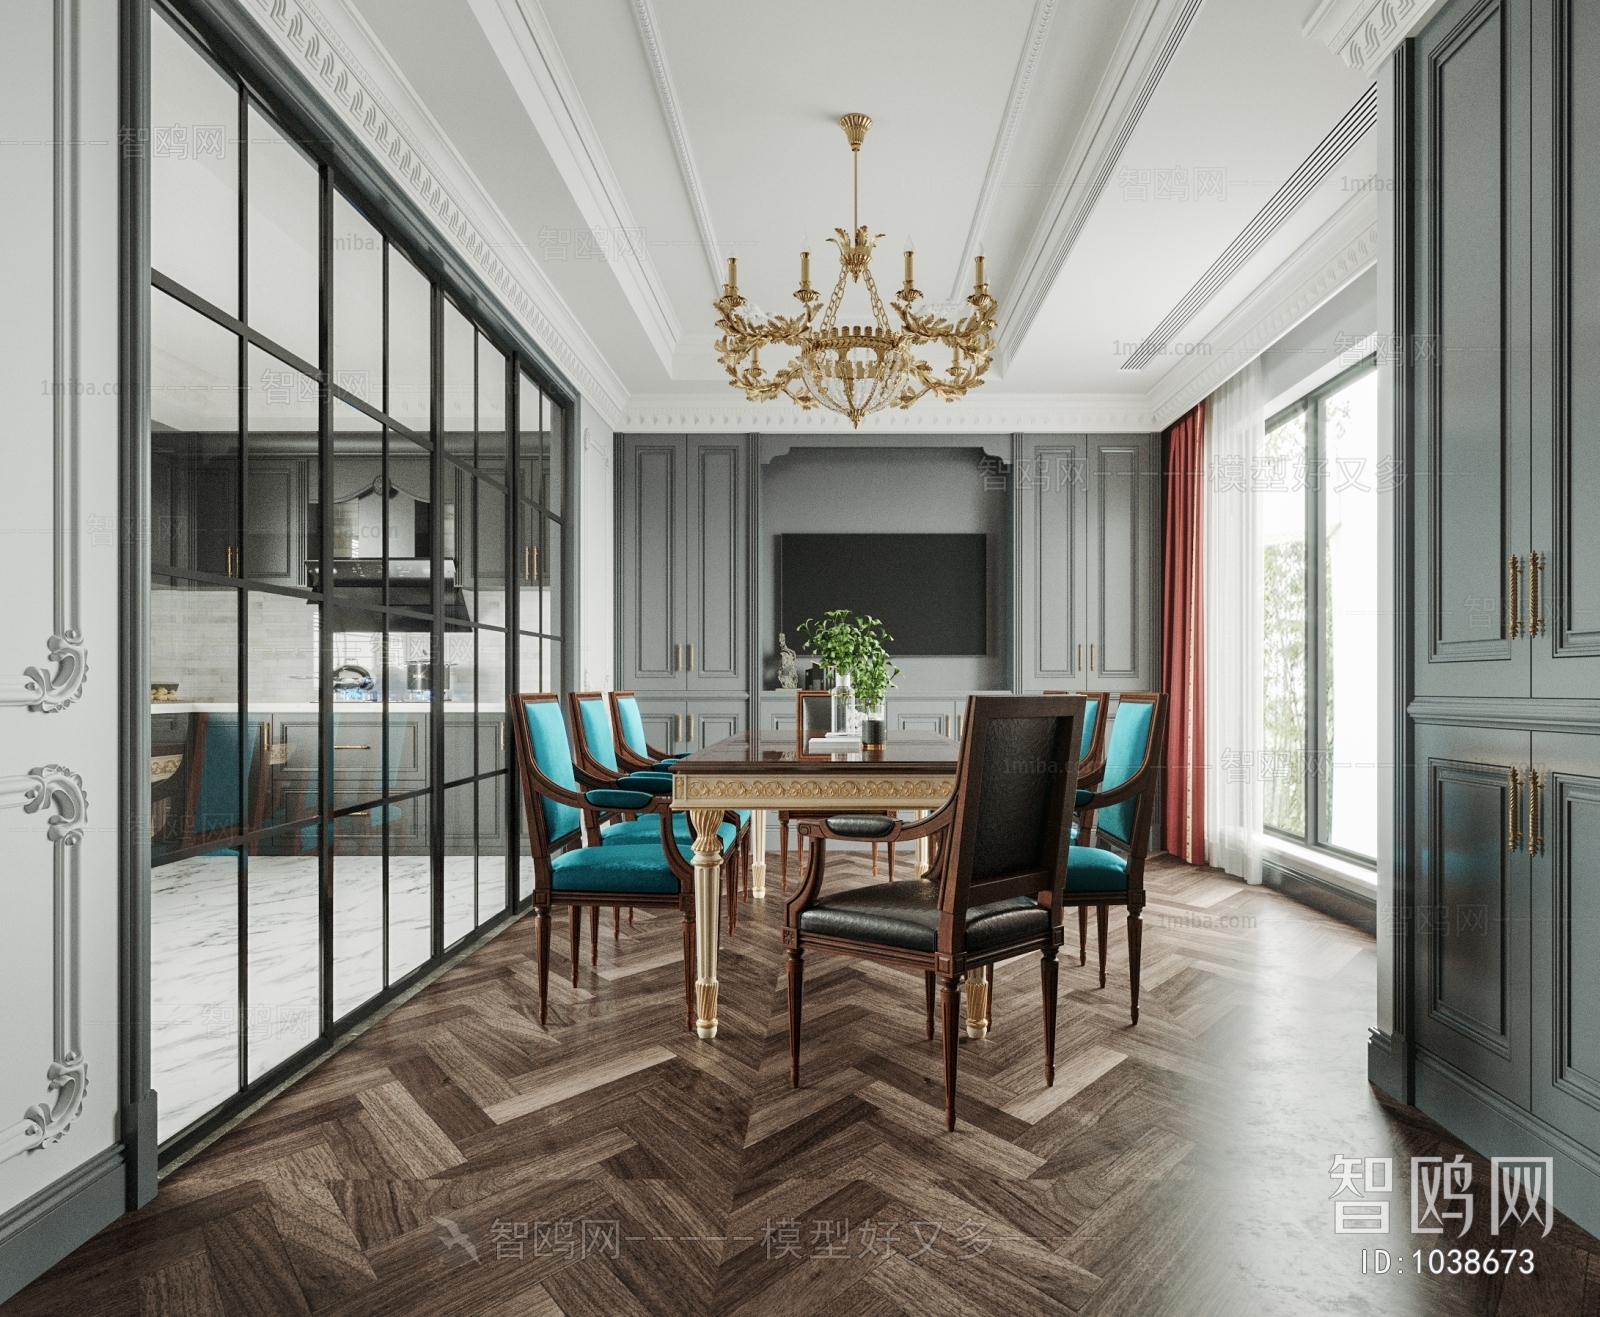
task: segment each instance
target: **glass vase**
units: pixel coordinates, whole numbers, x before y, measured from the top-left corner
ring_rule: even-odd
[[[838,734],[852,734],[859,730],[860,716],[856,710],[854,690],[847,675],[839,674],[832,689],[831,712],[831,732]]]

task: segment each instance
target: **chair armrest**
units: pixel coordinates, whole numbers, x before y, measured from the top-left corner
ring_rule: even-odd
[[[672,777],[670,773],[662,772],[639,771],[623,775],[617,779],[613,785],[625,790],[644,791],[653,794],[670,794],[672,790]]]
[[[647,792],[624,789],[603,788],[586,791],[584,798],[589,804],[604,810],[618,810],[632,812],[649,812],[654,796]]]
[[[821,819],[805,819],[797,823],[797,831],[810,838],[849,841],[897,842],[922,839],[951,827],[954,817],[953,806],[948,803],[925,818],[908,821],[877,815],[836,815]],[[847,830],[834,830],[835,822],[847,825]],[[873,826],[873,831],[857,830]],[[889,825],[881,830],[875,828],[884,824]]]
[[[1137,796],[1150,787],[1144,780],[1144,774],[1140,773],[1121,784],[1104,792],[1096,792],[1086,804],[1077,807],[1075,812],[1096,811],[1127,800]]]

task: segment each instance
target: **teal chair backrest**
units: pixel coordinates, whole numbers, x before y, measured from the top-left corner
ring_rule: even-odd
[[[623,741],[636,756],[648,757],[649,752],[647,739],[642,719],[636,699],[632,696],[624,696],[616,700]]]
[[[606,703],[603,697],[577,700],[580,718],[579,732],[590,755],[603,766],[613,772],[619,771],[613,732]]]
[[[1151,733],[1155,705],[1151,703],[1121,701],[1111,725],[1104,773],[1098,790],[1105,792],[1123,784],[1136,774],[1145,759]],[[1125,843],[1130,843],[1139,800],[1134,797],[1098,811],[1097,826]]]
[[[1099,710],[1099,699],[1086,699],[1083,731],[1080,743],[1080,760],[1088,755],[1092,746]]]
[[[566,727],[557,700],[528,702],[524,705],[534,760],[539,772],[558,785],[576,793],[578,789]],[[541,801],[549,842],[555,843],[581,825],[581,816],[577,808],[544,796]]]
[[[196,801],[193,833],[199,835],[240,828],[242,819],[240,802],[241,744],[241,722],[237,715],[213,713],[208,715],[201,734],[200,781]],[[261,722],[252,720],[249,729],[249,744],[244,761],[254,766],[256,749],[261,735]]]

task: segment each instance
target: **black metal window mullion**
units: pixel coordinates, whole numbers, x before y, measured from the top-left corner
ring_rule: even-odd
[[[333,967],[333,889],[334,875],[332,817],[334,793],[334,762],[332,725],[333,617],[333,401],[331,383],[333,376],[333,191],[331,174],[326,166],[319,166],[319,342],[320,386],[318,390],[319,490],[323,513],[319,519],[322,598],[319,634],[319,742],[322,760],[318,860],[319,870],[320,1032],[324,1037],[332,1033],[334,1014]]]
[[[1324,580],[1326,571],[1324,490],[1326,457],[1322,429],[1323,394],[1318,393],[1308,402],[1306,429],[1307,460],[1305,586],[1306,608],[1306,721],[1302,775],[1307,843],[1315,848],[1323,843],[1324,813],[1322,802],[1326,769],[1325,754],[1324,689],[1325,657],[1322,646],[1326,633]]]
[[[381,982],[387,990],[391,981],[391,921],[390,862],[392,831],[390,800],[392,789],[391,721],[390,658],[391,634],[388,606],[390,602],[391,430],[387,426],[381,431],[380,461],[383,495],[381,499],[381,560],[383,575],[379,596],[385,607],[381,615],[381,674],[379,682],[381,717],[381,787],[382,811],[380,880],[381,884]],[[381,306],[382,342],[380,352],[380,405],[386,416],[389,411],[389,243],[380,238]]]
[[[444,731],[441,700],[436,698],[441,688],[444,627],[443,544],[445,473],[443,428],[444,324],[444,293],[437,283],[431,285],[430,318],[430,434],[433,445],[430,457],[433,497],[430,572],[430,755],[433,789],[430,799],[431,955],[437,958],[444,950],[444,877],[443,873],[444,799]]]
[[[238,1088],[245,1088],[249,1081],[249,849],[241,844],[237,861],[237,974]],[[248,808],[248,666],[248,593],[236,584],[233,588],[239,649],[235,675],[235,703],[239,732],[238,815],[241,835],[247,830]],[[236,295],[240,330],[248,325],[248,98],[241,87],[238,94],[237,247]],[[249,342],[242,332],[236,338],[237,379],[235,473],[233,535],[239,539],[238,554],[242,564],[242,552],[249,425],[248,384]],[[233,553],[226,551],[228,576],[234,576]]]

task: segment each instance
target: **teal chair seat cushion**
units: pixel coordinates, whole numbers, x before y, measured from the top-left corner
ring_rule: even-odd
[[[1081,809],[1086,806],[1093,798],[1095,793],[1092,789],[1077,788],[1075,798],[1075,808]]]
[[[660,829],[657,815],[651,817],[616,823],[602,830],[602,843],[606,846],[654,845],[659,851]],[[692,857],[690,829],[687,814],[674,815],[674,835],[685,858]],[[717,830],[725,853],[731,848],[737,835],[733,824],[723,823]]]
[[[798,925],[801,932],[929,952],[936,949],[939,918],[936,883],[920,880],[864,886],[822,898],[799,916]],[[975,952],[1049,934],[1049,913],[1030,897],[1016,897],[968,909],[966,927],[966,949]]]
[[[646,791],[656,794],[671,794],[673,788],[672,783],[673,775],[669,772],[641,771],[628,774],[618,779],[617,786],[622,789]]]
[[[584,793],[588,803],[602,809],[632,811],[648,809],[655,800],[654,794],[640,790],[609,789],[595,789]]]
[[[551,862],[551,882],[554,891],[588,891],[621,894],[672,894],[681,889],[658,843],[649,845],[624,845],[578,848],[559,854]]]
[[[1111,851],[1099,848],[1073,845],[1069,849],[1065,888],[1067,892],[1090,892],[1127,890],[1127,860]]]

